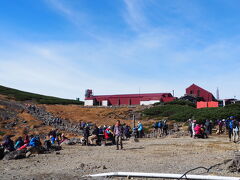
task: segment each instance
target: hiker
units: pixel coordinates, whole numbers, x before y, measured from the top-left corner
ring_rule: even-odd
[[[106,128],[104,132],[104,136],[105,140],[109,140],[113,142],[111,143],[114,144],[114,137],[113,133],[111,129],[111,126],[110,126]]]
[[[209,134],[211,135],[212,134],[213,122],[211,119],[209,122]]]
[[[41,146],[41,142],[39,137],[37,136],[35,136],[31,135],[31,139],[29,143],[29,146],[34,147]]]
[[[208,136],[210,133],[210,121],[207,119],[204,125],[205,131],[205,132]]]
[[[69,140],[64,134],[63,132],[61,135],[61,139],[59,143],[60,144],[67,140]]]
[[[162,120],[158,122],[158,131],[159,137],[163,136],[163,125],[164,125]]]
[[[100,141],[104,139],[104,130],[103,126],[100,126],[98,127],[99,131],[99,139]]]
[[[29,136],[27,135],[25,135],[24,142],[24,144],[28,144],[30,141]]]
[[[55,141],[57,141],[57,133],[58,129],[52,129],[48,134],[49,137],[52,144],[55,144]]]
[[[98,140],[99,132],[99,130],[96,124],[95,126],[91,136],[88,137],[89,142],[92,146],[93,142],[94,139]]]
[[[137,130],[137,136],[138,138],[142,138],[144,134],[143,130],[143,126],[141,122],[140,124],[140,121],[138,121]]]
[[[188,131],[191,138],[193,136],[192,125],[192,120],[190,118],[188,121]]]
[[[90,135],[90,131],[89,126],[87,123],[83,128],[83,139],[82,140],[84,145],[88,145],[89,143],[88,139]]]
[[[122,139],[123,133],[123,129],[122,124],[121,126],[119,119],[116,123],[116,125],[114,127],[115,143],[116,141],[117,150],[119,150],[119,144],[122,150],[123,148]]]
[[[158,122],[155,122],[153,125],[154,130],[153,131],[154,137],[156,137],[157,139],[158,133]]]
[[[162,130],[162,134],[166,136],[168,135],[168,127],[167,120],[165,120],[163,121]]]
[[[218,134],[222,134],[223,133],[223,129],[224,121],[223,120],[219,120],[218,125],[219,129],[218,130]]]
[[[233,130],[233,116],[231,116],[229,121],[227,122],[229,122],[228,125],[229,123],[228,129],[229,141],[231,141]]]
[[[133,133],[135,138],[138,138],[138,134],[137,127],[133,127]]]
[[[196,125],[196,120],[193,120],[192,123],[192,137],[195,138],[195,130],[194,129]]]
[[[239,122],[235,119],[234,118],[233,123],[232,133],[233,135],[233,141],[235,144],[238,140],[239,136],[238,131],[239,133]]]
[[[24,144],[25,145],[23,145],[16,150],[21,150],[27,148],[27,147],[29,144],[30,140],[28,135],[25,135]]]
[[[10,152],[15,150],[14,146],[14,142],[12,141],[10,136],[6,136],[4,141],[2,145],[4,147],[5,151],[6,152]]]
[[[205,138],[206,137],[207,139],[207,134],[205,132],[204,126],[200,124],[196,124],[196,125],[194,129],[195,133],[195,137],[200,138]]]
[[[18,137],[18,139],[16,141],[14,148],[17,149],[24,145],[24,141],[23,141],[22,137]]]
[[[124,135],[126,139],[128,139],[132,136],[131,135],[130,129],[131,129],[129,125],[126,125],[124,129]]]

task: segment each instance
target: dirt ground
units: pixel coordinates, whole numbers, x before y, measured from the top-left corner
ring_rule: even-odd
[[[84,175],[108,172],[115,172],[119,171],[130,172],[142,172],[165,173],[183,173],[190,169],[200,166],[208,167],[232,158],[234,151],[240,150],[240,145],[229,142],[227,138],[222,136],[215,136],[208,139],[195,139],[186,136],[178,138],[173,138],[169,137],[165,138],[151,138],[142,139],[138,142],[132,141],[134,140],[124,141],[124,149],[117,151],[115,146],[79,146],[81,145],[64,146],[59,155],[55,153],[36,155],[26,159],[5,161],[5,160],[0,161],[0,179],[32,179],[36,180],[41,179],[87,179],[82,177]],[[211,170],[209,174],[216,175],[236,176],[240,177],[240,174],[235,174],[227,172],[225,166],[220,166]],[[200,174],[205,172],[197,170],[190,174]]]

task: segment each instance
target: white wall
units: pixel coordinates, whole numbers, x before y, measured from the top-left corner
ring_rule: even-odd
[[[102,102],[102,106],[108,106],[108,100],[103,100]]]
[[[93,106],[93,100],[85,100],[84,102],[84,106]]]
[[[161,101],[159,100],[151,100],[149,101],[140,101],[140,105],[150,105]]]

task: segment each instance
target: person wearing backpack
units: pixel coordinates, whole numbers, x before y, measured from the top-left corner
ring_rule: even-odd
[[[233,130],[233,119],[231,116],[228,124],[229,125],[228,128],[229,141],[231,141]]]
[[[153,131],[154,137],[156,137],[157,139],[158,133],[158,122],[155,122],[153,125],[154,130]]]
[[[160,138],[163,134],[163,123],[164,122],[160,121],[158,123],[158,130],[159,136]]]

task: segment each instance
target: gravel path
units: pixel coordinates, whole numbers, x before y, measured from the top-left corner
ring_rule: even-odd
[[[223,162],[224,160],[232,158],[234,150],[240,149],[240,145],[228,142],[226,137],[219,137],[215,136],[208,139],[192,139],[188,137],[173,138],[169,137],[162,139],[140,139],[140,142],[124,141],[124,150],[117,151],[114,146],[91,146],[89,147],[77,145],[69,146],[64,146],[62,151],[58,155],[57,153],[36,155],[27,159],[4,161],[0,161],[0,179],[54,179],[83,179],[83,175],[98,173],[118,171],[139,172],[172,173],[183,173],[190,169],[200,166],[210,167],[215,164]],[[209,174],[219,175],[240,176],[240,174],[233,174],[226,171],[224,166],[213,169]],[[199,174],[204,171],[195,171],[191,174]]]

